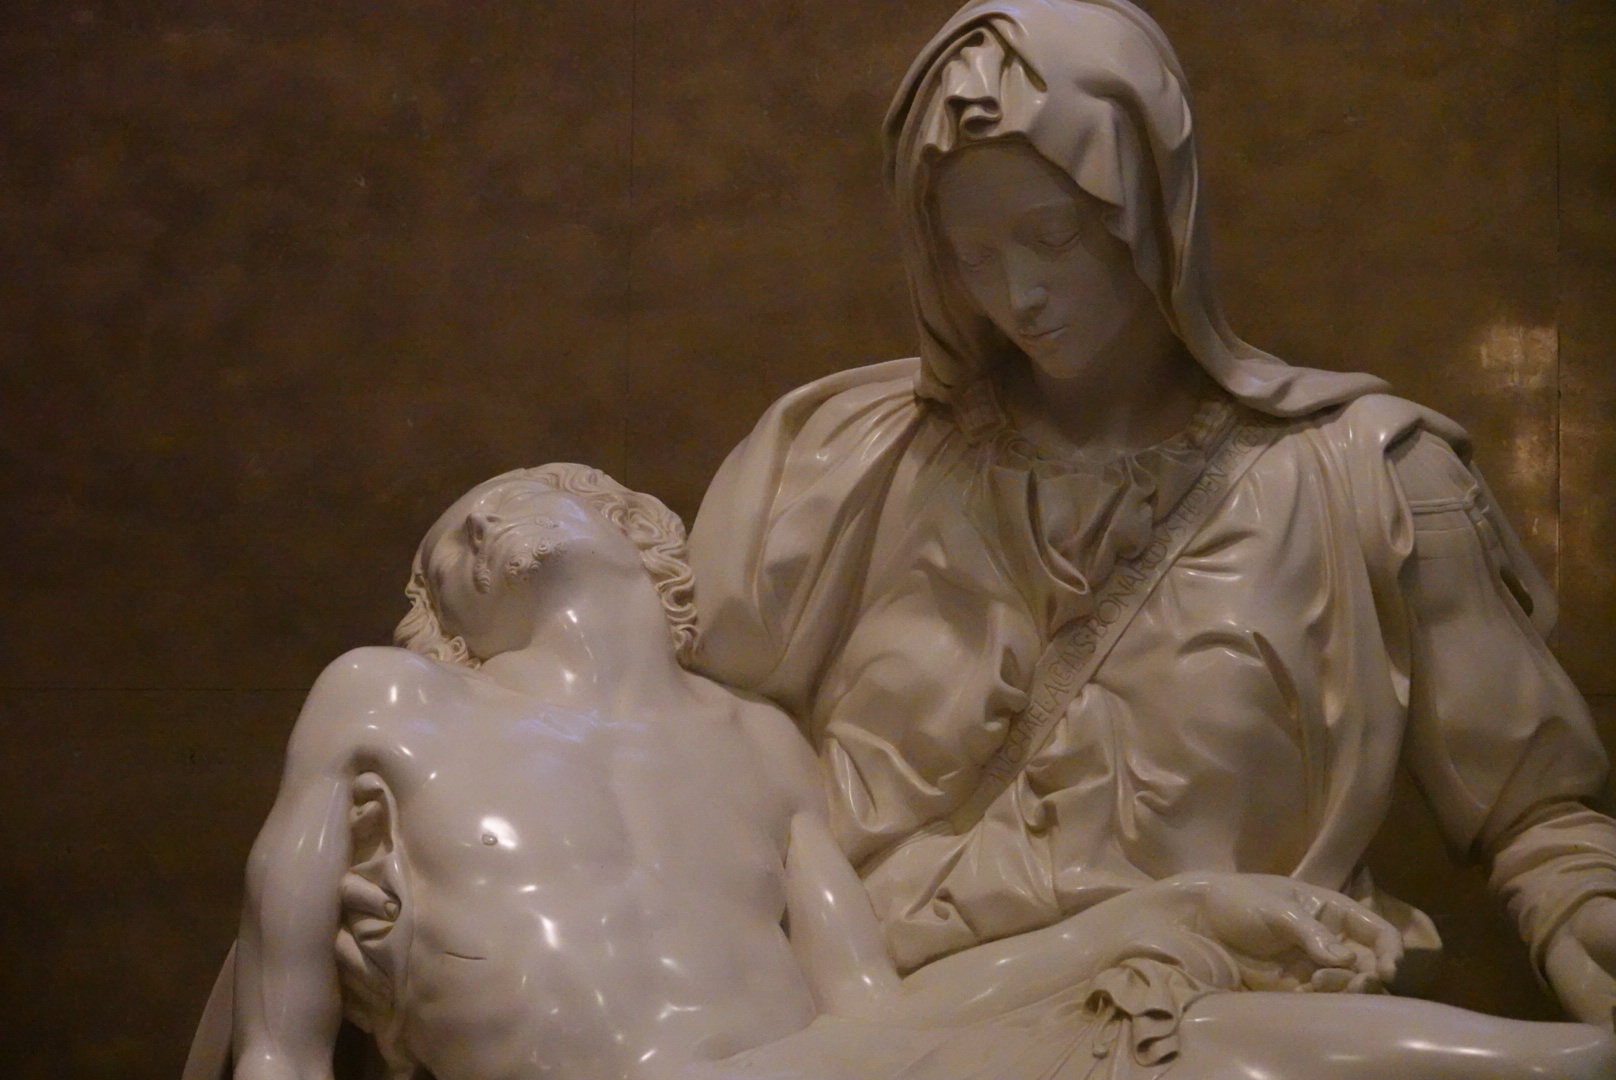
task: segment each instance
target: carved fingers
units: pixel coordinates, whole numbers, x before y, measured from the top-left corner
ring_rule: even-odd
[[[395,928],[402,907],[397,895],[350,869],[343,876],[338,887],[342,921],[335,939],[335,953],[345,1013],[348,1019],[365,1030],[372,1031],[375,1018],[387,1016],[393,1008],[393,985],[385,963],[387,951],[381,944]]]
[[[372,1017],[388,1015],[392,1008],[392,987],[386,976],[365,954],[350,932],[345,929],[338,933],[335,943],[337,967],[345,1016],[363,1030],[369,1031],[373,1029]]]
[[[1323,894],[1323,900],[1313,918],[1335,935],[1358,956],[1354,966],[1359,970],[1372,973],[1382,985],[1389,984],[1395,976],[1403,955],[1402,935],[1390,922],[1364,905],[1343,895],[1313,889],[1314,894]]]
[[[1272,943],[1264,950],[1269,956],[1300,949],[1312,963],[1321,968],[1351,968],[1357,965],[1358,957],[1339,934],[1332,932],[1317,918],[1304,913],[1308,905],[1303,903],[1294,909],[1280,908],[1267,914],[1266,921],[1273,932]]]
[[[1568,1013],[1582,1022],[1608,1028],[1616,1025],[1616,926],[1616,897],[1596,896],[1586,900],[1547,942],[1543,955],[1544,974]]]
[[[1379,992],[1392,976],[1401,957],[1401,939],[1394,927],[1364,906],[1343,895],[1277,876],[1212,875],[1203,896],[1205,930],[1235,956],[1248,989],[1332,992]]]
[[[1616,976],[1616,897],[1594,896],[1584,901],[1568,921],[1568,929],[1582,945],[1591,959],[1607,972]]]
[[[371,919],[383,921],[390,924],[397,920],[400,910],[399,900],[385,889],[354,872],[347,872],[342,878],[339,891],[344,921],[355,928],[356,935],[362,939],[368,935],[362,932],[363,923]],[[380,928],[383,933],[386,928]]]

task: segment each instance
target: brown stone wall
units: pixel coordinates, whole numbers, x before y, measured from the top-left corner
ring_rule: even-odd
[[[0,1073],[8,1077],[175,1077],[214,970],[231,939],[246,849],[269,803],[300,694],[331,657],[389,636],[413,544],[441,507],[473,482],[507,468],[559,459],[592,462],[691,516],[710,474],[771,398],[813,376],[914,351],[904,283],[880,182],[877,125],[898,77],[956,0],[329,0],[316,4],[228,0],[11,0],[0,17],[0,503]],[[1370,370],[1471,427],[1501,497],[1566,598],[1558,649],[1611,731],[1616,725],[1616,499],[1616,64],[1616,8],[1602,0],[1146,0],[1181,50],[1197,97],[1206,182],[1230,318],[1253,342],[1303,364]],[[1382,879],[1435,914],[1457,955],[1439,992],[1445,999],[1514,1016],[1553,1016],[1472,869],[1453,868],[1415,794],[1403,791],[1375,855]]]

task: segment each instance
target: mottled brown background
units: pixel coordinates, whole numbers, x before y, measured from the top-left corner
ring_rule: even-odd
[[[776,394],[827,371],[913,352],[904,285],[879,179],[878,121],[898,77],[956,0],[84,0],[7,0],[0,21],[0,490],[0,1074],[10,1077],[174,1078],[215,968],[231,939],[244,854],[273,794],[280,751],[305,687],[338,652],[388,638],[413,543],[438,510],[469,484],[504,468],[565,458],[595,463],[690,515],[721,457]],[[1616,4],[1603,0],[1156,0],[1148,4],[1180,47],[1196,93],[1207,184],[1230,315],[1249,339],[1303,364],[1371,370],[1470,426],[1497,488],[1566,600],[1558,651],[1609,725],[1616,720],[1616,502],[1608,485],[1616,456]],[[1454,869],[1415,797],[1404,797],[1376,854],[1382,880],[1433,912],[1456,953],[1440,990],[1444,999],[1517,1016],[1553,1016],[1472,870]]]

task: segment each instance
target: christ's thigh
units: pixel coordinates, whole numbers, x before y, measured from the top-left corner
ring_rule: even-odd
[[[1616,1037],[1588,1025],[1507,1020],[1423,1000],[1376,995],[1253,993],[1222,993],[1203,998],[1191,1007],[1181,1029],[1181,1058],[1166,1075],[1173,1080],[1371,1080],[1390,1076],[1403,1080],[1545,1080],[1607,1080],[1616,1075]]]

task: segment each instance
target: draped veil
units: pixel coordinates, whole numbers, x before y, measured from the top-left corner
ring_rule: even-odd
[[[948,153],[973,143],[1019,135],[1105,206],[1107,227],[1130,247],[1138,273],[1154,293],[1169,323],[1203,368],[1233,397],[1262,412],[1283,417],[1300,416],[1386,388],[1375,376],[1295,368],[1239,339],[1228,325],[1217,298],[1211,267],[1187,82],[1178,58],[1160,28],[1128,0],[981,0],[966,5],[922,51],[904,80],[885,120],[888,182],[900,209],[902,238],[922,345],[921,395],[951,404],[967,431],[995,420],[990,382],[985,377],[1014,347],[992,323],[975,311],[950,278],[929,203],[935,165]]]

